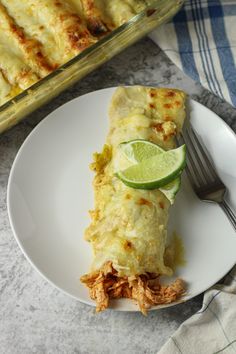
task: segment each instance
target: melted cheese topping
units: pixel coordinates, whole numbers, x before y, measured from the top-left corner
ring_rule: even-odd
[[[0,7],[0,68],[3,78],[0,78],[0,104],[2,104],[11,98],[16,92],[24,90],[54,70],[97,41],[100,37],[130,18],[143,9],[146,3],[145,0],[45,0],[1,0]]]
[[[95,198],[95,210],[91,212],[92,222],[86,231],[86,239],[92,243],[95,256],[91,271],[100,269],[106,262],[111,261],[113,268],[118,271],[119,276],[128,276],[144,274],[148,272],[158,274],[171,274],[173,270],[164,264],[164,256],[166,245],[168,214],[170,204],[166,197],[158,190],[142,190],[130,188],[122,183],[118,178],[114,176],[117,166],[120,166],[118,144],[125,141],[139,138],[153,141],[166,149],[174,147],[174,135],[181,129],[185,116],[185,95],[182,91],[170,89],[158,89],[136,86],[137,87],[118,88],[113,97],[110,109],[110,129],[104,151],[100,154],[95,154],[95,161],[92,167],[97,172],[94,180]]]
[[[85,15],[89,23],[92,32],[97,33],[102,33],[115,28],[121,25],[127,21],[138,13],[145,9],[145,8],[152,1],[144,0],[112,0],[114,1],[106,0],[81,0],[83,7]]]

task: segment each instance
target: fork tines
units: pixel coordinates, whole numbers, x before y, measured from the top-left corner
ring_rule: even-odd
[[[193,188],[195,192],[200,199],[205,201],[218,203],[227,216],[229,220],[232,224],[236,231],[236,216],[233,211],[224,199],[226,188],[218,176],[202,144],[199,140],[196,134],[190,125],[184,129],[184,134],[181,134],[177,139],[178,145],[185,143],[187,147],[187,162],[186,171]]]

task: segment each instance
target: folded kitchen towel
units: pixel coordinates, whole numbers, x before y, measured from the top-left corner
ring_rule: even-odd
[[[179,328],[170,338],[158,353],[159,354],[214,354],[218,353],[227,354],[236,354],[236,265],[227,276],[224,283],[216,285],[205,293],[202,308],[194,315],[183,323]]]
[[[236,0],[186,0],[185,5],[172,21],[160,27],[151,34],[151,38],[156,42],[172,61],[194,80],[198,81],[206,88],[227,101],[236,106]]]

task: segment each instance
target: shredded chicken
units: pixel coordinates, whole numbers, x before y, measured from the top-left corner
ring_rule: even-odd
[[[96,301],[96,311],[99,312],[105,310],[109,305],[109,299],[122,298],[129,298],[137,301],[140,309],[143,314],[146,315],[148,309],[155,305],[166,304],[176,301],[185,293],[185,289],[184,282],[180,279],[174,280],[176,281],[168,285],[164,285],[160,284],[160,279],[159,275],[150,273],[143,275],[128,277],[119,277],[117,271],[112,266],[112,262],[107,262],[100,271],[92,272],[81,277],[81,281],[89,288],[90,296],[92,299]]]

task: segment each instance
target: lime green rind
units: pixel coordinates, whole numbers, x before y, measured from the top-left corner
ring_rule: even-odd
[[[115,174],[124,184],[135,189],[151,190],[156,189],[160,189],[160,188],[165,186],[170,183],[174,179],[179,176],[179,175],[182,171],[182,169],[180,170],[179,168],[178,172],[172,174],[167,177],[164,178],[157,181],[149,182],[133,182],[129,180],[126,180],[119,172]]]

